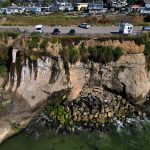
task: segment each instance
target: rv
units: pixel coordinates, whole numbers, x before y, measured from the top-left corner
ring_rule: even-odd
[[[127,34],[131,34],[133,31],[133,25],[128,23],[120,23],[120,26],[119,33]]]
[[[43,31],[43,25],[36,25],[35,28],[35,32],[38,33],[42,33]]]

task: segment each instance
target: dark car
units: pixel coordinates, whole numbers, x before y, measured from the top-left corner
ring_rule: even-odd
[[[57,35],[60,34],[60,30],[57,28],[55,28],[52,33],[53,35]]]
[[[150,26],[143,26],[142,30],[145,31],[150,31]]]
[[[70,35],[75,35],[75,29],[71,29],[68,33]]]

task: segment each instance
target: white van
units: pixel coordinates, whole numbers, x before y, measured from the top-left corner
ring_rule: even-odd
[[[133,31],[133,25],[128,23],[120,23],[119,33],[127,34],[131,34]]]
[[[42,33],[43,31],[43,25],[36,25],[35,28],[35,32],[38,33]]]

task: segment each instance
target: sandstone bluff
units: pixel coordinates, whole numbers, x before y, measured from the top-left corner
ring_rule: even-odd
[[[47,39],[47,43],[44,44],[44,48],[38,45],[33,46],[29,45],[29,49],[35,53],[26,50],[27,44],[31,41],[31,37],[18,37],[14,39],[10,36],[7,40],[7,45],[2,39],[0,50],[5,50],[5,45],[11,47],[6,55],[9,68],[7,73],[5,76],[1,76],[0,81],[1,92],[0,103],[0,143],[6,138],[17,132],[22,128],[25,128],[36,113],[41,108],[45,107],[48,101],[50,101],[49,97],[55,93],[60,94],[58,93],[69,89],[69,95],[67,95],[69,101],[82,99],[83,96],[90,94],[94,96],[96,92],[100,99],[102,100],[101,103],[108,101],[110,104],[107,109],[107,116],[113,116],[113,109],[111,104],[115,102],[112,97],[123,97],[123,104],[126,98],[128,100],[133,104],[140,105],[146,100],[150,87],[150,82],[149,74],[147,70],[147,64],[145,55],[143,53],[144,49],[144,45],[135,43],[134,40],[114,40],[108,39],[103,41],[95,39],[80,39],[77,43],[75,40],[67,41],[60,41],[55,39],[51,40]],[[84,42],[84,49],[93,46],[108,46],[113,48],[120,47],[123,53],[118,60],[105,63],[98,62],[90,60],[86,63],[81,62],[81,56],[73,63],[67,62],[59,52],[70,45],[76,49],[79,55],[80,51]],[[46,50],[46,55],[44,54],[36,55],[42,48]],[[41,44],[44,40],[42,41],[43,36],[39,41],[35,41]],[[114,93],[114,95],[109,93]]]

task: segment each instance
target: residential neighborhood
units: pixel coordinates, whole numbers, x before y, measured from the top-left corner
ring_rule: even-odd
[[[7,1],[8,0],[4,0],[0,2],[1,4],[0,13],[5,14],[14,14],[33,13],[38,14],[56,12],[82,12],[96,15],[97,14],[102,14],[110,12],[116,12],[121,13],[123,12],[127,14],[132,12],[136,12],[140,14],[149,14],[150,12],[150,0],[105,0],[89,1],[83,0],[85,1],[77,0],[73,1],[69,0],[61,1],[47,1],[39,0],[41,1],[29,0],[31,1],[27,3],[27,1],[22,1],[22,3],[19,1],[14,1],[14,3],[7,3],[7,5],[5,4]]]

